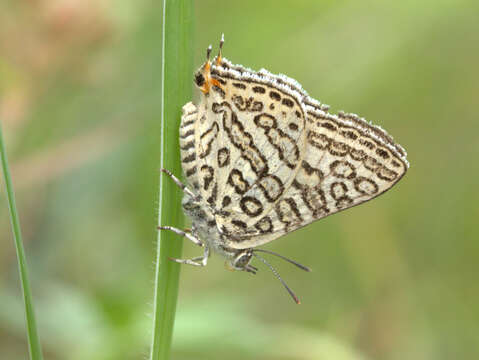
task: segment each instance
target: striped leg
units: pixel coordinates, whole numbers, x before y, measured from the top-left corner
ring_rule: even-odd
[[[195,266],[199,266],[203,267],[207,265],[207,261],[209,256],[209,247],[205,245],[203,256],[196,257],[191,259],[184,259],[168,258],[172,261],[182,264],[186,264]]]
[[[197,245],[201,247],[205,246],[204,245],[199,238],[195,237],[192,233],[189,233],[173,227],[169,226],[159,226],[158,229],[161,230],[169,230],[183,237],[185,237]]]
[[[206,266],[209,255],[209,247],[205,244],[201,242],[201,240],[193,235],[195,233],[189,233],[173,227],[169,226],[159,226],[158,229],[161,230],[169,230],[183,237],[185,237],[197,245],[205,248],[204,251],[203,256],[197,257],[190,259],[183,259],[169,258],[169,259],[178,263],[191,265],[196,266]]]
[[[191,190],[187,188],[185,184],[184,184],[174,175],[168,170],[164,168],[161,168],[160,171],[164,173],[170,177],[181,190],[189,195],[194,199],[198,197],[191,191]]]

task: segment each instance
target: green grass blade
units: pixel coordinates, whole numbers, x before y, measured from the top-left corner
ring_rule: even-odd
[[[161,167],[166,168],[179,177],[181,170],[178,133],[182,106],[191,99],[192,85],[192,56],[193,10],[193,0],[163,0],[162,76],[162,85],[161,142],[162,146],[161,161]],[[173,331],[178,291],[180,265],[168,260],[168,257],[181,257],[183,240],[171,232],[163,231],[158,234],[158,250],[156,264],[153,334],[150,359],[155,360],[169,359]],[[181,207],[181,193],[175,184],[168,178],[163,175],[160,179],[159,224],[183,227],[183,217]]]
[[[9,209],[15,244],[18,262],[19,271],[24,301],[27,332],[30,359],[35,360],[43,360],[41,347],[37,329],[29,280],[26,261],[21,232],[12,182],[8,164],[6,150],[3,138],[1,122],[0,123],[0,154],[2,166]]]

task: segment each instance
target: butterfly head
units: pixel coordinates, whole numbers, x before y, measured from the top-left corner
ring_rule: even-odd
[[[295,294],[288,286],[273,266],[261,256],[256,253],[259,252],[265,253],[276,256],[292,264],[305,271],[311,272],[311,269],[295,261],[276,253],[269,250],[261,249],[257,249],[249,248],[251,249],[240,250],[235,253],[231,253],[232,256],[231,259],[226,261],[226,267],[231,270],[237,270],[246,271],[256,275],[258,268],[250,264],[253,257],[255,257],[265,264],[269,268],[282,284],[297,304],[300,304],[300,300]]]
[[[253,256],[253,252],[252,249],[245,249],[247,250],[242,250],[236,253],[235,253],[234,257],[230,260],[229,259],[228,267],[233,270],[237,270],[250,272],[254,274],[256,274],[257,268],[251,265],[250,264],[251,261]]]

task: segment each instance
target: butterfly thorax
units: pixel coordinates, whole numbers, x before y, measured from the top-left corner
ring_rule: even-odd
[[[193,198],[189,194],[185,194],[182,202],[182,206],[187,216],[191,219],[192,225],[192,232],[201,239],[203,243],[215,252],[226,258],[226,264],[230,269],[243,270],[249,263],[251,258],[250,249],[238,250],[225,245],[224,235],[218,228],[215,218],[215,209],[211,208],[201,197]]]

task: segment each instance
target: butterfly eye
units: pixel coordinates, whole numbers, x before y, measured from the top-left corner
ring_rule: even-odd
[[[203,86],[205,82],[205,78],[204,77],[201,73],[197,73],[195,76],[195,82],[198,87],[202,87]]]
[[[235,268],[242,269],[246,267],[251,260],[252,256],[252,253],[249,251],[245,252],[243,252],[238,255],[235,259],[233,263],[233,265]]]

